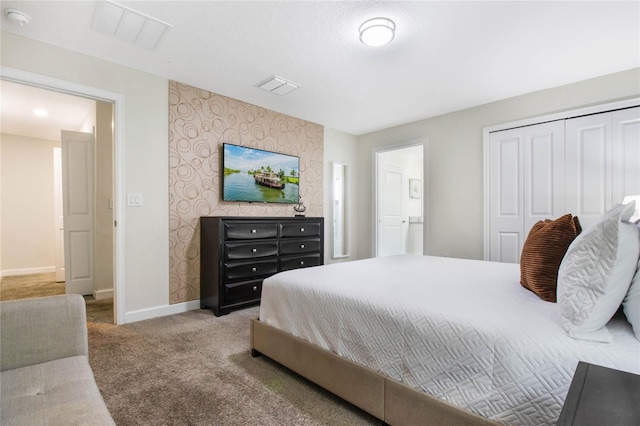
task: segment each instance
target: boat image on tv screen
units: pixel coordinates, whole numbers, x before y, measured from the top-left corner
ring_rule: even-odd
[[[226,143],[223,146],[223,166],[222,193],[224,201],[234,201],[280,203],[287,203],[294,204],[298,202],[299,190],[299,157]]]

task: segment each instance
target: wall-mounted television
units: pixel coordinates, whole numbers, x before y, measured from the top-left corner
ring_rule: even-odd
[[[299,194],[299,157],[280,153],[242,146],[224,143],[222,155],[222,201],[233,201],[294,204],[298,202]]]

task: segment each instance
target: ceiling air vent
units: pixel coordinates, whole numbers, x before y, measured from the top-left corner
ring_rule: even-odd
[[[278,76],[273,76],[268,79],[260,83],[258,87],[265,90],[278,95],[283,95],[287,93],[300,87],[300,85],[298,84]]]
[[[143,48],[151,50],[155,50],[172,25],[127,7],[111,1],[101,1],[97,3],[91,27],[94,31],[114,37],[117,39],[131,43]]]

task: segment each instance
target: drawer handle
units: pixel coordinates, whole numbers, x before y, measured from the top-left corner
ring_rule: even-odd
[[[304,265],[304,261],[300,261],[299,263],[302,267]]]
[[[301,229],[300,227],[300,232],[304,232],[305,230],[305,229],[303,226]]]
[[[252,269],[252,272],[256,272],[257,270],[256,266],[255,268],[254,266]]]
[[[253,286],[252,290],[255,291],[259,290],[258,289],[258,287],[257,286]]]
[[[257,232],[257,230],[256,229],[252,229],[251,232],[252,234],[256,234]]]
[[[256,253],[257,251],[256,247],[255,249],[254,247],[252,250],[252,253]]]
[[[303,245],[302,243],[300,246],[301,249],[304,249],[305,247],[304,243]]]

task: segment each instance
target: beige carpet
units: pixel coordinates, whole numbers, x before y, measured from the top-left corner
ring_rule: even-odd
[[[11,300],[40,297],[65,294],[65,286],[64,282],[60,283],[55,282],[55,273],[42,273],[40,274],[34,274],[4,277],[0,281],[0,300]],[[107,323],[113,323],[113,298],[96,300],[91,296],[85,296],[86,309],[88,322]]]
[[[314,385],[265,357],[251,358],[249,346],[249,319],[258,316],[258,307],[233,312],[227,316],[215,317],[210,310],[200,310],[119,326],[107,324],[89,324],[89,341],[90,361],[99,387],[110,411],[118,425],[363,425],[381,424],[378,420]]]
[[[65,286],[64,282],[60,283],[55,282],[55,273],[43,273],[36,274],[2,277],[0,281],[0,300],[11,300],[38,297],[57,295],[65,293]]]

